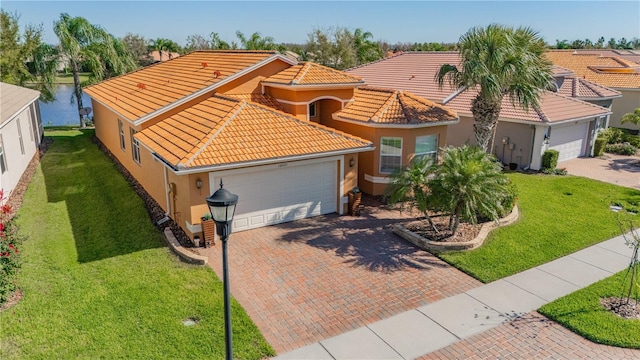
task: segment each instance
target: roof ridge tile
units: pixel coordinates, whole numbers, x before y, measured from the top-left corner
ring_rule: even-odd
[[[207,141],[203,143],[202,141],[195,147],[199,147],[197,151],[183,164],[184,167],[191,165],[193,162],[222,131],[239,113],[243,108],[247,106],[247,102],[244,100],[241,101],[236,99],[229,99],[237,102],[236,106],[228,112],[226,116],[227,118],[222,125],[218,127],[214,133],[209,132],[210,135]]]
[[[307,62],[305,62],[300,70],[296,76],[291,80],[291,84],[299,84],[304,78],[308,72],[311,68],[311,63]]]

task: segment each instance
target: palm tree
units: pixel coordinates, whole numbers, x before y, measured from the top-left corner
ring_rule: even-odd
[[[273,38],[269,36],[263,37],[258,32],[254,32],[248,39],[242,32],[238,31],[237,30],[236,35],[240,41],[242,48],[249,50],[273,50],[277,49],[277,45],[274,42]]]
[[[478,94],[473,101],[471,110],[474,118],[474,130],[477,143],[486,153],[491,150],[503,98],[507,95],[514,105],[518,105],[527,111],[529,107],[537,107],[542,92],[551,85],[553,80],[551,62],[544,57],[545,43],[538,33],[528,28],[515,28],[492,24],[485,28],[475,27],[460,37],[459,45],[461,59],[460,68],[451,64],[443,64],[435,77],[441,88],[446,80],[453,86],[459,88],[478,89]]]
[[[622,116],[621,123],[631,123],[635,125],[640,125],[640,108],[636,108],[633,113],[628,113]]]
[[[168,52],[170,60],[172,57],[172,52],[178,52],[178,45],[170,39],[162,38],[158,38],[151,41],[150,46],[152,50],[156,50],[159,54],[159,59],[162,63],[162,57],[163,51]]]
[[[366,32],[359,28],[354,31],[353,37],[354,45],[356,51],[357,65],[363,64],[375,61],[381,59],[383,56],[383,52],[379,45],[371,40],[373,36],[371,32]]]
[[[428,212],[430,210],[438,210],[437,199],[432,197],[432,193],[429,187],[429,182],[437,168],[431,158],[422,157],[414,159],[409,166],[399,169],[389,176],[391,181],[385,191],[385,196],[391,205],[400,204],[401,210],[407,207],[411,209],[415,208],[422,212],[433,230],[437,233],[439,232],[432,220]]]
[[[476,224],[478,215],[487,217],[495,221],[503,211],[503,202],[509,196],[508,179],[502,172],[502,168],[493,155],[488,154],[475,146],[465,145],[459,148],[451,147],[443,149],[442,159],[434,178],[429,183],[433,193],[450,213],[449,225],[451,232],[455,234],[461,220],[466,220]]]
[[[231,46],[226,42],[221,39],[218,33],[214,32],[213,31],[210,35],[211,39],[211,49],[227,50],[231,48]]]
[[[113,36],[99,26],[91,24],[88,20],[81,17],[72,17],[68,14],[62,13],[59,20],[54,23],[54,31],[60,42],[61,53],[67,57],[74,81],[74,93],[78,110],[83,109],[82,96],[82,86],[79,75],[82,64],[92,72],[91,82],[99,81],[108,76],[114,76],[122,74],[135,68],[135,63],[132,56],[123,45],[121,46],[116,43]],[[84,126],[82,115],[79,112],[80,127]]]

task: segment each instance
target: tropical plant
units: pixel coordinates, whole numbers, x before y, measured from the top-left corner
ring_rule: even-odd
[[[169,39],[163,38],[159,38],[151,40],[150,45],[150,49],[153,50],[158,51],[159,57],[160,62],[162,62],[163,52],[167,52],[170,60],[173,52],[178,52],[179,47],[176,43]]]
[[[508,97],[514,106],[519,106],[526,110],[538,106],[541,94],[553,83],[551,62],[544,57],[545,43],[535,30],[524,27],[515,28],[492,24],[485,28],[475,27],[460,37],[459,43],[461,60],[460,65],[448,64],[442,65],[435,77],[441,88],[447,80],[453,87],[479,91],[470,108],[474,118],[474,130],[477,143],[486,153],[492,149],[496,126],[504,96]]]
[[[397,170],[390,175],[390,182],[385,191],[384,195],[392,205],[399,204],[401,211],[406,208],[412,209],[415,208],[422,212],[432,229],[437,233],[439,232],[428,211],[438,209],[436,198],[431,196],[432,194],[429,183],[434,174],[437,169],[431,158],[423,157],[419,158],[414,158],[409,166]]]
[[[211,39],[211,49],[215,49],[224,50],[233,49],[237,48],[236,44],[231,45],[221,39],[218,33],[214,32],[213,31],[210,35]]]
[[[236,30],[236,35],[240,42],[242,48],[248,50],[276,50],[278,47],[278,45],[274,43],[274,39],[270,36],[262,37],[259,32],[255,32],[247,38],[242,32]]]
[[[55,91],[54,78],[59,58],[57,48],[41,42],[43,28],[39,26],[27,25],[21,34],[18,22],[20,17],[16,14],[12,14],[0,9],[0,81],[11,84],[31,87],[41,91],[40,100],[47,102],[54,100]]]
[[[353,40],[356,53],[357,66],[358,65],[364,64],[378,60],[382,58],[384,54],[381,47],[377,43],[372,41],[373,36],[371,32],[365,31],[357,27],[353,34]]]
[[[141,35],[137,34],[127,33],[122,39],[126,48],[129,51],[140,66],[146,66],[151,63],[151,59],[149,55],[148,45],[148,41]]]
[[[636,108],[633,113],[628,113],[624,115],[621,119],[621,124],[627,123],[631,123],[635,125],[640,125],[640,108]]]
[[[78,110],[83,109],[82,94],[82,86],[79,75],[82,65],[91,71],[90,82],[96,82],[108,77],[119,75],[135,69],[136,65],[133,57],[121,41],[116,41],[112,35],[99,26],[92,24],[83,17],[72,17],[68,14],[62,13],[58,21],[54,22],[54,31],[60,42],[60,49],[62,54],[67,57],[74,81],[74,96]],[[84,128],[83,118],[79,111],[80,126]]]
[[[442,150],[442,158],[434,177],[429,183],[432,193],[450,214],[449,228],[454,235],[461,220],[477,223],[478,216],[486,217],[492,220],[497,220],[500,213],[504,212],[504,205],[506,198],[510,196],[509,180],[502,172],[502,167],[495,157],[474,146],[465,145],[461,147],[448,147]]]

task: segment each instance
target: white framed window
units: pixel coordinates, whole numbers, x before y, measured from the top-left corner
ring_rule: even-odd
[[[124,130],[124,126],[121,120],[119,118],[118,120],[118,124],[120,140],[120,145],[122,150],[125,150],[126,148],[125,134]]]
[[[22,130],[21,125],[19,117],[16,121],[18,137],[21,151],[21,154],[24,155],[25,153],[23,138],[22,134]]]
[[[140,164],[140,155],[139,144],[138,140],[134,137],[137,131],[131,128],[130,132],[132,148],[132,154],[133,158],[136,163]]]
[[[380,144],[380,173],[387,174],[391,173],[396,170],[401,168],[402,164],[402,138],[398,137],[382,137]]]
[[[2,139],[2,135],[0,133],[0,174],[4,174],[7,170],[6,158],[5,157],[4,152],[4,148]]]
[[[438,136],[435,134],[431,135],[417,136],[416,139],[414,159],[418,159],[428,157],[432,158],[433,162],[437,161],[438,141]]]
[[[316,117],[317,115],[317,110],[316,105],[317,107],[317,102],[313,102],[308,105],[308,113],[309,117]]]

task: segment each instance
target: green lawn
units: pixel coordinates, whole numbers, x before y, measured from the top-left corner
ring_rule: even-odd
[[[166,247],[161,234],[152,226],[142,203],[110,161],[91,141],[92,131],[67,130],[47,132],[55,141],[44,158],[27,191],[18,219],[21,234],[29,236],[22,249],[24,264],[19,274],[19,285],[25,297],[16,305],[0,314],[0,359],[38,358],[43,359],[106,358],[160,359],[201,358],[220,359],[225,356],[222,285],[211,269],[182,263]],[[240,359],[259,359],[275,354],[243,309],[234,301],[232,309],[235,358]],[[198,325],[189,327],[182,325],[182,320],[191,317],[199,319]]]
[[[599,302],[600,298],[620,297],[622,293],[622,280],[625,274],[626,270],[600,281],[588,287],[575,292],[546,305],[541,308],[539,312],[569,329],[594,342],[616,346],[640,349],[640,320],[623,319],[602,307]]]
[[[73,76],[70,72],[69,74],[60,73],[55,76],[54,83],[59,84],[74,84]],[[80,73],[79,75],[81,84],[82,83],[88,81],[90,74],[91,73]]]
[[[609,208],[609,203],[618,202],[624,205],[637,204],[640,200],[640,191],[579,177],[567,176],[529,175],[514,173],[508,175],[518,187],[520,218],[515,224],[494,230],[480,248],[466,252],[441,253],[440,257],[454,266],[484,282],[490,282],[545,263],[620,234],[613,212]]]

